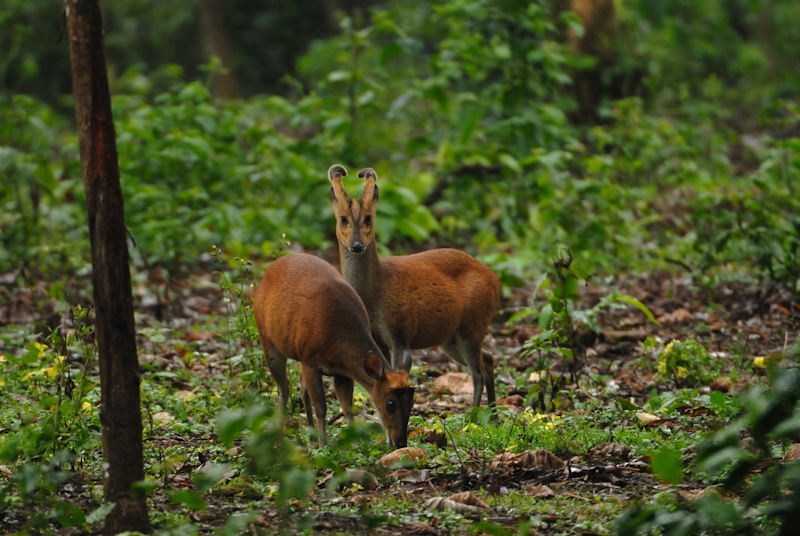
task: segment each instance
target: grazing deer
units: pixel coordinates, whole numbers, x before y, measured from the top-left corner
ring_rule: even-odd
[[[280,406],[285,412],[289,395],[289,384],[286,368],[287,357],[302,362],[301,389],[309,425],[314,426],[313,409],[318,420],[321,446],[325,444],[326,400],[322,374],[333,376],[336,394],[348,423],[353,421],[352,409],[354,381],[359,382],[370,395],[386,430],[389,444],[396,447],[405,447],[407,443],[407,427],[415,390],[408,384],[408,371],[394,371],[371,336],[368,316],[362,301],[353,289],[331,265],[316,257],[305,254],[292,254],[278,259],[271,264],[263,276],[254,296],[254,316],[268,367],[277,384]]]
[[[338,164],[331,167],[328,173],[331,184],[331,202],[337,222],[336,233],[339,244],[342,272],[346,281],[352,285],[365,304],[370,320],[373,337],[379,343],[395,369],[408,371],[411,366],[411,350],[440,346],[453,359],[469,368],[474,388],[474,406],[479,406],[485,386],[489,405],[495,402],[493,357],[480,347],[498,306],[501,290],[498,278],[488,267],[464,252],[449,248],[439,249],[403,256],[378,257],[374,226],[378,198],[377,175],[372,168],[363,169],[357,175],[366,181],[361,199],[350,199],[343,187],[342,178],[347,175],[346,169]]]

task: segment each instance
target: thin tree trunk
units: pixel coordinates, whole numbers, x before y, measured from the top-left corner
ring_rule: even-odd
[[[128,531],[152,532],[144,495],[132,492],[133,483],[144,479],[140,387],[126,229],[104,48],[102,21],[98,0],[66,0],[66,13],[77,121],[79,129],[80,155],[87,209],[93,271],[92,277],[101,382],[101,403],[100,412],[104,465],[104,500],[117,504],[105,521],[105,533]]]
[[[211,90],[214,97],[223,100],[231,100],[237,97],[237,85],[235,76],[232,69],[232,56],[230,43],[224,21],[224,3],[220,0],[201,0],[200,5],[201,24],[203,45],[207,56],[217,56],[222,64],[223,71],[218,70],[211,73]]]

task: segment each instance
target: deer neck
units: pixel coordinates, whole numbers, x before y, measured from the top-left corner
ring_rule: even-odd
[[[375,242],[369,244],[363,253],[354,253],[340,244],[340,255],[342,267],[342,273],[345,279],[356,291],[369,311],[378,299],[381,286],[380,282],[381,268]]]

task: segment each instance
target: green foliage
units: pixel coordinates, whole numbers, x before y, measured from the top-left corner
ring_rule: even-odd
[[[707,384],[722,374],[722,363],[720,359],[712,357],[706,348],[693,339],[688,339],[684,341],[672,340],[657,352],[657,375],[660,379],[673,381],[677,386],[695,387]],[[649,336],[644,343],[644,351],[655,352],[657,343]]]
[[[675,95],[675,88],[701,85],[710,77],[720,78],[726,86],[733,88],[724,98],[735,101],[757,104],[763,99],[791,93],[797,96],[798,69],[791,52],[800,44],[800,33],[792,22],[800,13],[797,3],[790,0],[775,0],[767,2],[756,0],[693,2],[689,0],[668,0],[660,2],[638,0],[626,4],[620,15],[632,33],[632,52],[647,64],[648,82],[651,91],[668,98]],[[674,54],[678,46],[684,53]]]
[[[647,307],[636,298],[613,291],[589,309],[576,309],[575,302],[579,299],[578,286],[580,280],[588,284],[591,276],[578,264],[573,262],[572,253],[568,248],[565,256],[553,260],[555,277],[542,276],[537,283],[532,300],[536,299],[541,290],[545,301],[538,311],[532,307],[517,312],[509,318],[509,323],[514,324],[530,316],[538,315],[538,326],[541,331],[523,343],[521,357],[526,358],[535,354],[538,358],[533,370],[545,372],[554,396],[559,387],[552,376],[550,370],[553,355],[561,358],[573,372],[582,361],[585,348],[581,333],[588,330],[596,334],[600,333],[599,315],[609,308],[623,307],[627,304],[636,307],[646,315],[652,322],[657,323],[656,319]],[[544,394],[540,385],[529,392],[529,403],[538,393],[540,405],[544,411]]]
[[[299,65],[291,97],[259,97],[231,103],[215,101],[201,83],[178,83],[180,68],[133,66],[114,78],[114,108],[128,228],[137,246],[131,249],[136,264],[164,266],[173,272],[205,259],[212,243],[241,258],[269,255],[287,234],[304,248],[326,248],[331,236],[324,171],[333,162],[377,168],[382,199],[376,224],[383,249],[434,240],[479,252],[509,286],[539,274],[553,255],[552,243],[569,243],[576,252],[576,261],[590,271],[648,268],[674,258],[714,278],[730,261],[796,290],[798,284],[797,221],[797,110],[791,91],[780,91],[763,110],[764,131],[742,135],[730,125],[737,113],[724,84],[732,80],[762,92],[774,83],[790,87],[794,70],[759,72],[758,82],[741,76],[749,53],[784,61],[788,45],[758,30],[761,18],[790,43],[798,34],[778,15],[795,9],[785,0],[768,5],[742,0],[733,7],[669,1],[657,8],[643,1],[619,8],[621,22],[638,40],[631,51],[621,41],[620,58],[647,65],[651,94],[604,104],[603,123],[589,127],[571,125],[570,73],[579,62],[560,41],[559,24],[577,25],[574,15],[558,21],[544,3],[497,0],[438,1],[426,3],[388,2],[366,17],[343,17],[340,35],[314,44]],[[26,97],[0,97],[0,167],[11,179],[0,188],[1,271],[28,264],[47,272],[78,270],[88,258],[75,137],[49,108]],[[112,48],[129,44],[139,10],[160,9],[143,0],[128,8],[110,7],[108,39]],[[184,30],[196,7],[184,5],[159,21],[166,41]],[[678,54],[688,42],[696,55]],[[15,3],[12,20],[24,9]],[[699,18],[678,17],[684,10]]]
[[[784,285],[796,294],[800,291],[800,204],[796,185],[800,175],[800,136],[782,137],[800,124],[798,117],[800,110],[796,105],[787,104],[772,111],[767,123],[781,130],[776,139],[768,138],[750,150],[759,163],[756,170],[737,181],[739,188],[725,191],[720,195],[710,193],[699,198],[692,208],[699,224],[695,248],[702,253],[701,268],[705,270],[717,264],[731,261],[748,264],[772,281]]]
[[[81,264],[74,261],[81,258],[73,246],[75,242],[81,242],[87,234],[81,224],[81,210],[76,204],[61,204],[62,197],[71,195],[80,184],[79,175],[70,176],[68,170],[72,169],[67,152],[61,153],[59,131],[65,122],[52,111],[35,100],[22,96],[8,97],[0,93],[0,175],[4,176],[0,184],[0,234],[4,237],[0,244],[0,270],[19,265],[28,267],[35,273],[56,273],[73,270]],[[59,236],[62,240],[47,240],[52,236]]]
[[[667,536],[702,532],[709,534],[751,533],[766,520],[772,520],[773,534],[790,534],[798,525],[800,478],[800,464],[797,459],[778,462],[774,457],[783,445],[800,441],[800,415],[797,408],[800,401],[800,345],[795,344],[787,353],[784,361],[771,366],[769,373],[769,388],[753,387],[739,396],[742,409],[737,418],[705,439],[698,447],[697,476],[717,482],[723,490],[743,492],[740,499],[723,498],[717,493],[707,493],[700,499],[691,503],[679,502],[668,508],[657,505],[635,505],[617,520],[617,533],[625,535],[646,535],[657,529]],[[676,470],[674,456],[670,455],[665,465],[670,465],[669,474]]]

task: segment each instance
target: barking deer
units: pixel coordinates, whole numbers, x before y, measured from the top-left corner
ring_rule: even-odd
[[[280,408],[285,412],[289,395],[289,383],[286,369],[287,357],[302,362],[301,389],[309,425],[314,427],[313,408],[319,424],[320,445],[325,445],[326,402],[322,374],[333,376],[335,391],[344,415],[350,424],[353,420],[352,408],[354,381],[359,382],[370,395],[386,430],[389,444],[396,447],[407,446],[407,427],[415,390],[408,384],[408,372],[393,370],[372,337],[366,310],[359,296],[334,268],[319,258],[305,254],[292,254],[278,259],[271,264],[263,276],[254,296],[254,313],[258,331],[268,367],[277,384]]]
[[[470,255],[456,249],[444,248],[408,255],[379,258],[376,245],[374,224],[378,199],[377,175],[372,168],[363,169],[357,175],[366,182],[361,199],[351,199],[344,190],[343,178],[348,172],[339,164],[330,167],[328,174],[331,185],[331,201],[336,220],[336,234],[339,244],[342,273],[346,281],[351,284],[363,301],[369,315],[373,337],[380,345],[396,369],[408,371],[411,366],[411,350],[440,346],[452,359],[468,367],[474,387],[474,406],[479,407],[484,386],[489,404],[495,403],[494,368],[492,356],[481,348],[482,342],[498,306],[501,290],[499,280],[489,268]]]

